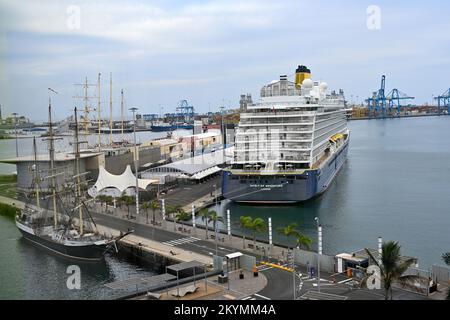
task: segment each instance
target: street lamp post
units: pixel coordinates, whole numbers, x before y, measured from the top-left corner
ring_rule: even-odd
[[[135,189],[136,209],[136,220],[139,213],[139,195],[138,174],[138,167],[139,157],[136,139],[136,114],[137,108],[134,107],[129,109],[132,113],[133,115],[134,129],[134,156],[135,176],[135,183],[136,181]]]
[[[18,157],[19,156],[18,151],[18,140],[17,123],[17,118],[18,114],[14,112],[13,114],[12,112],[12,114],[14,118],[15,137],[16,151],[16,157]]]
[[[318,250],[317,263],[318,267],[317,274],[317,279],[318,292],[320,292],[320,257],[322,254],[322,227],[320,224],[319,218],[315,216],[315,220],[317,224],[318,232]]]

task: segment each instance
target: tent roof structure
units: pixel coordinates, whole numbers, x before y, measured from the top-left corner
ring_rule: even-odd
[[[98,178],[93,188],[97,193],[107,188],[115,188],[122,192],[131,187],[136,187],[136,178],[134,174],[133,174],[129,165],[128,164],[125,170],[121,175],[115,175],[110,173],[102,166],[99,167],[99,173]],[[144,190],[151,184],[157,184],[159,180],[149,179],[138,179],[138,184],[139,188]]]

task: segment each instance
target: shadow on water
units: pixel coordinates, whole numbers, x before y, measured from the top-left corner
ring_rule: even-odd
[[[146,277],[157,274],[152,267],[148,264],[139,260],[125,252],[118,254],[106,254],[105,259],[95,262],[84,262],[75,260],[52,253],[45,249],[32,243],[21,237],[18,241],[18,245],[22,258],[24,296],[29,299],[112,299],[117,293],[105,286],[105,284],[138,276]],[[74,274],[68,268],[73,265],[78,266],[80,270],[81,280],[81,289],[69,289],[67,283],[74,280],[70,277]]]

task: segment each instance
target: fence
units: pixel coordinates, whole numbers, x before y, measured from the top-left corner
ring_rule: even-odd
[[[294,249],[294,259],[297,264],[306,265],[313,266],[311,267],[317,266],[318,258],[317,260],[318,254],[315,252],[307,251],[299,249]],[[331,256],[322,254],[320,257],[320,270],[331,273],[335,273],[335,260],[334,256]]]
[[[442,284],[447,286],[450,285],[450,268],[445,266],[433,265],[432,268],[432,279],[437,283]]]

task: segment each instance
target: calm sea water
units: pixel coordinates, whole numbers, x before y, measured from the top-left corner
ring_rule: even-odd
[[[223,215],[230,208],[233,222],[232,228],[238,231],[237,222],[241,215],[266,218],[272,217],[274,228],[296,222],[304,233],[315,239],[316,231],[314,217],[319,217],[323,228],[324,253],[333,254],[352,251],[366,247],[376,248],[378,235],[386,239],[400,242],[404,254],[418,257],[420,266],[425,269],[434,263],[441,263],[440,258],[442,253],[450,250],[450,141],[450,116],[437,117],[360,121],[350,121],[351,139],[348,160],[333,183],[323,195],[307,203],[291,206],[260,206],[240,205],[225,201],[216,209]],[[119,279],[124,279],[137,274],[153,274],[150,270],[108,256],[105,264],[94,266],[82,266],[82,290],[68,290],[65,284],[67,279],[66,268],[70,263],[47,254],[22,239],[12,220],[0,216],[0,299],[43,298],[73,299],[108,298],[110,293],[102,284]],[[14,140],[2,140],[0,144],[0,156],[15,156]],[[275,241],[285,241],[275,232]],[[31,153],[31,142],[23,142],[28,144],[28,149]]]
[[[35,246],[23,238],[17,229],[12,219],[0,216],[0,299],[110,299],[126,292],[124,291],[113,291],[103,285],[113,281],[122,280],[137,276],[149,276],[157,274],[150,267],[131,263],[125,258],[119,258],[108,255],[103,263],[89,263],[81,264],[50,254],[45,250]],[[67,281],[70,275],[67,271],[67,267],[75,264],[80,267],[81,279],[81,289],[67,289]]]
[[[241,215],[266,218],[272,217],[274,229],[294,222],[298,224],[301,231],[313,239],[317,239],[317,230],[314,218],[318,216],[323,227],[323,245],[324,253],[331,254],[350,252],[367,247],[376,248],[378,236],[382,236],[384,240],[396,240],[402,247],[402,253],[419,258],[419,267],[427,268],[434,263],[442,264],[441,254],[450,250],[450,116],[418,118],[350,121],[351,138],[348,160],[330,187],[322,196],[302,204],[291,206],[254,206],[231,203],[225,200],[217,209],[224,217],[228,208],[231,212],[232,228],[236,228]],[[274,241],[283,242],[287,241],[274,232]],[[318,246],[316,241],[312,247]]]

